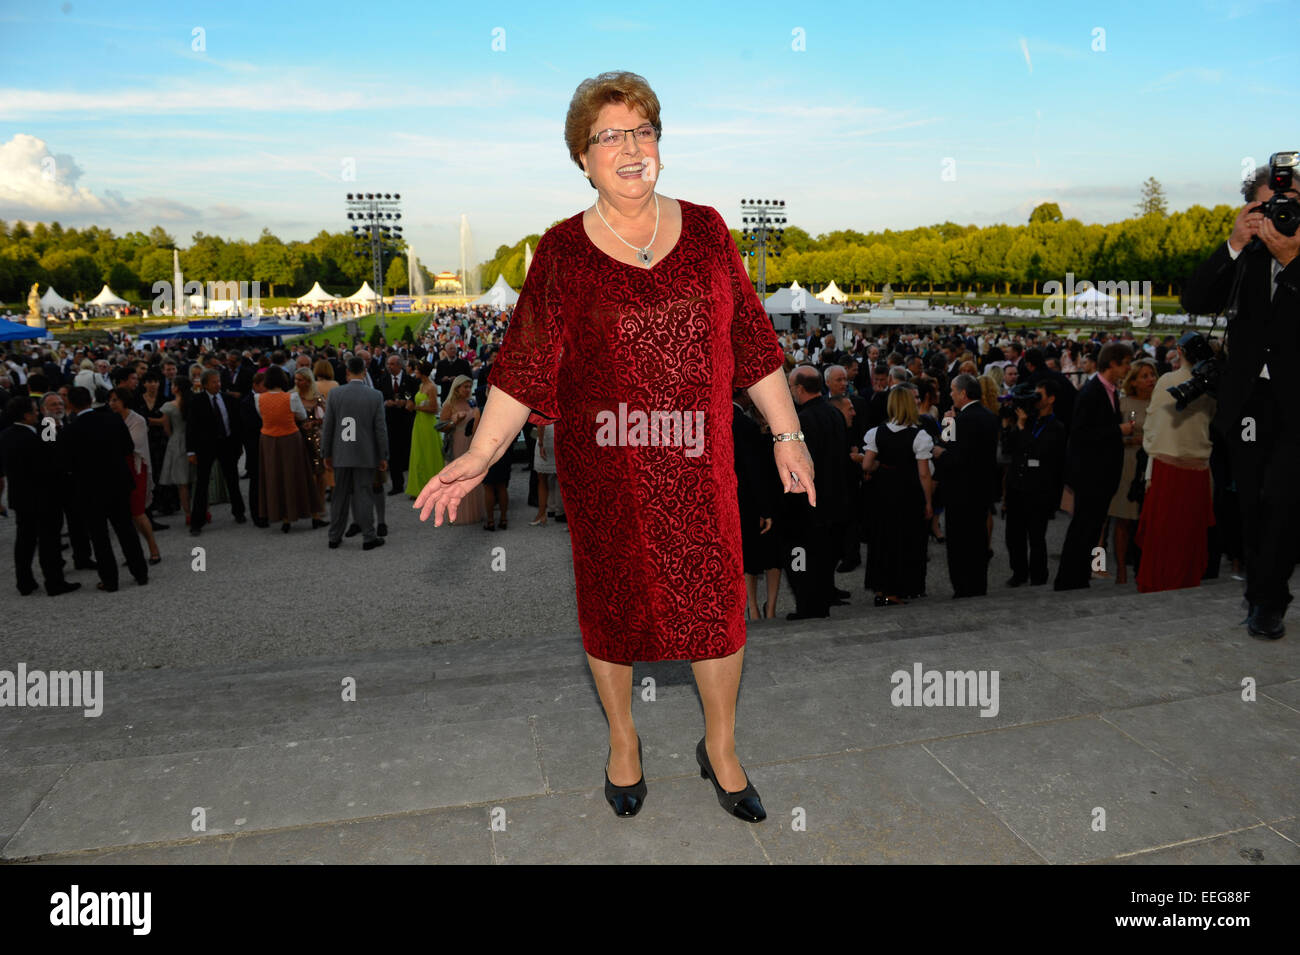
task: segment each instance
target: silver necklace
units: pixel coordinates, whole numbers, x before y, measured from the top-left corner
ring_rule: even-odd
[[[596,205],[596,210],[602,221],[617,238],[626,245],[636,251],[638,260],[645,266],[649,266],[654,254],[649,250],[657,236],[657,230],[659,222],[659,200],[656,192],[655,196],[656,212],[655,228],[650,242],[645,248],[639,248],[623,239],[609,224],[605,219],[599,208],[598,201]]]

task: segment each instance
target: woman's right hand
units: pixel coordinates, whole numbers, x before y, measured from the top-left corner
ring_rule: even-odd
[[[413,508],[420,510],[420,521],[426,521],[433,513],[435,527],[442,525],[444,513],[450,521],[455,522],[459,502],[483,481],[491,462],[488,456],[471,448],[446,466],[425,485],[413,504]]]

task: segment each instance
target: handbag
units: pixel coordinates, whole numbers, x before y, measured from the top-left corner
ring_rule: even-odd
[[[1148,456],[1144,449],[1139,448],[1136,455],[1136,469],[1134,477],[1127,492],[1127,500],[1136,503],[1141,507],[1144,500],[1146,485],[1145,476],[1148,460]]]

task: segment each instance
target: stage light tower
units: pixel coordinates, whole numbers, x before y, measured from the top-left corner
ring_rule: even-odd
[[[787,222],[785,201],[768,199],[741,199],[742,225],[741,254],[757,258],[758,268],[758,293],[761,299],[766,295],[766,261],[768,254],[780,257],[784,228]]]
[[[357,240],[356,256],[365,255],[364,245],[368,243],[373,275],[372,288],[378,297],[377,308],[381,333],[387,335],[383,295],[384,255],[398,254],[404,242],[402,231],[399,193],[347,193],[346,201],[352,236]],[[385,240],[391,240],[397,248],[387,250],[385,246]]]

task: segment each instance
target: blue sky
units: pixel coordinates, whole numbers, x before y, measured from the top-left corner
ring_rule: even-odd
[[[1024,222],[1035,203],[1052,200],[1086,223],[1129,216],[1147,175],[1163,182],[1172,208],[1236,202],[1242,161],[1300,145],[1286,68],[1294,68],[1293,2],[878,4],[848,3],[510,3],[166,2],[104,3],[0,0],[0,218],[106,225],[118,232],[160,224],[187,246],[194,231],[253,238],[266,226],[285,239],[346,228],[343,200],[348,189],[401,191],[408,237],[427,268],[456,268],[459,215],[468,214],[479,258],[590,205],[595,195],[567,155],[561,132],[569,99],[581,79],[614,68],[641,73],[657,92],[663,112],[661,193],[715,206],[734,227],[744,196],[784,198],[792,221],[815,235],[833,229],[900,229],[949,219],[962,223]],[[944,160],[954,159],[955,179],[943,179]],[[355,165],[355,181],[342,179],[348,159]]]

